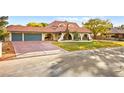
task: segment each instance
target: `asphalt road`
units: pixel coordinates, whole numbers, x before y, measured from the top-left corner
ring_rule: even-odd
[[[0,76],[15,77],[69,77],[81,77],[85,76],[92,77],[113,77],[124,76],[124,47],[120,47],[122,48],[105,49],[82,51],[73,52],[63,53],[53,55],[39,56],[22,58],[12,59],[14,60],[4,61],[0,62]]]

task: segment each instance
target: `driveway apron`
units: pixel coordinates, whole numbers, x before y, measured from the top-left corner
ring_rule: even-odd
[[[43,41],[45,42],[41,41],[29,41],[21,42],[23,41],[20,41],[16,42],[12,42],[13,45],[15,50],[16,55],[16,59],[18,57],[30,57],[44,55],[54,54],[58,53],[62,53],[66,52],[66,51],[52,44],[50,43],[52,42],[49,42],[45,41],[47,42]]]

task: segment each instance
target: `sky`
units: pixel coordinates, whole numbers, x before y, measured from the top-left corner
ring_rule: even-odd
[[[118,26],[122,24],[124,24],[124,16],[9,16],[8,23],[9,21],[9,25],[25,25],[30,22],[41,22],[50,23],[56,20],[63,21],[67,20],[65,21],[76,22],[80,27],[82,25],[82,21],[84,23],[88,21],[89,19],[94,18],[99,18],[105,20],[110,20],[113,24],[114,26]]]

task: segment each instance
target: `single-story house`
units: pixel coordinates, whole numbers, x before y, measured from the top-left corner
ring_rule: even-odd
[[[121,29],[117,28],[112,28],[109,34],[110,34],[110,38],[113,40],[124,40],[124,29],[119,28]]]
[[[12,41],[48,41],[55,40],[59,41],[66,40],[76,40],[74,39],[83,40],[89,40],[93,39],[91,37],[91,31],[88,29],[81,27],[79,27],[76,23],[64,21],[55,21],[51,23],[48,26],[44,27],[33,27],[27,26],[15,25],[11,25],[7,27],[7,31],[9,32],[9,36],[8,36],[7,40]]]

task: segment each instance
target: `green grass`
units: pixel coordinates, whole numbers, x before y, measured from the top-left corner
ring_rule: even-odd
[[[88,50],[93,49],[101,48],[116,47],[124,46],[124,42],[120,42],[114,41],[116,42],[112,41],[94,41],[90,42],[53,42],[53,44],[58,46],[68,51],[84,50]]]

